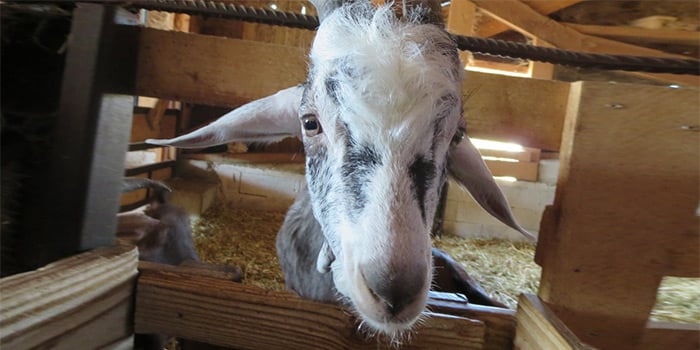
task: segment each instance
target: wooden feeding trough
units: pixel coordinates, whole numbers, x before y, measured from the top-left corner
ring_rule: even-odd
[[[47,166],[47,175],[57,187],[70,176],[92,180],[72,191],[86,194],[56,213],[47,205],[38,205],[43,218],[63,225],[39,226],[26,239],[42,243],[28,264],[43,268],[0,280],[0,346],[4,349],[131,349],[133,333],[160,333],[238,349],[358,349],[387,347],[386,341],[361,335],[353,316],[338,306],[305,301],[288,292],[270,291],[229,281],[226,276],[192,268],[140,263],[133,247],[112,246],[114,215],[119,204],[118,181],[123,175],[120,168],[101,157],[116,157],[127,148],[129,121],[134,109],[129,96],[139,95],[231,108],[303,81],[306,71],[305,49],[262,42],[114,24],[115,9],[83,3],[73,13],[72,37],[66,60],[64,88],[58,122],[59,135],[69,135],[76,121],[98,139],[63,140],[57,144],[55,161]],[[559,153],[560,169],[554,203],[545,210],[540,229],[536,260],[542,267],[541,285],[537,295],[522,295],[517,312],[468,304],[457,295],[433,293],[430,300],[431,314],[402,349],[482,349],[698,349],[699,326],[651,322],[647,321],[663,276],[700,277],[698,202],[700,171],[698,80],[686,77],[683,88],[600,82],[566,82],[509,77],[470,72],[463,86],[469,136],[516,141],[524,146]],[[75,150],[85,156],[67,166],[59,155],[66,150]],[[162,123],[172,130],[187,128],[186,110],[179,121]],[[165,159],[165,165],[140,169],[149,172],[173,168],[175,160]],[[74,194],[64,190],[43,199],[55,200]],[[100,145],[100,138],[109,136],[112,148]],[[119,77],[112,70],[117,61],[123,65]],[[499,11],[484,1],[475,2]]]

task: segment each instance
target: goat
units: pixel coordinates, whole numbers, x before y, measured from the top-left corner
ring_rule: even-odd
[[[355,310],[366,329],[397,338],[411,329],[425,309],[433,272],[432,267],[430,229],[448,172],[466,188],[483,208],[501,221],[529,237],[534,237],[517,224],[505,199],[475,147],[465,135],[466,123],[463,117],[461,83],[464,74],[456,43],[444,29],[438,2],[403,0],[404,14],[400,19],[388,5],[375,7],[368,1],[312,0],[319,14],[320,24],[310,52],[309,76],[306,82],[244,105],[202,128],[170,140],[146,140],[151,144],[190,148],[206,147],[231,142],[272,142],[290,136],[302,139],[305,147],[307,189],[301,192],[289,211],[278,236],[277,248],[288,286],[303,297],[321,301],[341,301]]]

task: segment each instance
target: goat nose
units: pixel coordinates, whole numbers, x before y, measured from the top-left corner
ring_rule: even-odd
[[[425,285],[426,279],[424,275],[418,270],[408,270],[393,272],[382,271],[375,266],[367,266],[362,272],[367,286],[372,294],[378,301],[382,303],[387,313],[394,317],[398,317],[405,308],[413,303],[417,300]]]

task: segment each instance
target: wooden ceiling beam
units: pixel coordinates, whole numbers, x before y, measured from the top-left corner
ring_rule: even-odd
[[[625,26],[584,25],[580,24],[559,22],[581,33],[591,35],[630,42],[628,41],[633,41],[643,43],[659,43],[696,46],[700,46],[700,32],[692,31],[661,29],[653,29]]]
[[[539,13],[522,1],[516,0],[471,0],[482,10],[513,28],[529,36],[537,38],[542,41],[544,45],[551,45],[558,48],[574,51],[596,53],[623,55],[649,56],[671,58],[689,58],[685,56],[667,53],[661,51],[583,34],[572,28],[557,22]],[[685,85],[700,86],[700,77],[687,75],[661,74],[653,74],[641,72],[630,72],[630,73],[644,78]]]
[[[522,2],[541,14],[546,15],[556,12],[564,8],[566,8],[587,0],[571,0],[549,1],[543,1],[523,0]],[[490,37],[496,35],[509,29],[507,25],[496,19],[490,16],[483,16],[478,23],[477,28],[476,28],[478,36],[485,37]],[[457,1],[465,1],[463,0],[454,0]]]

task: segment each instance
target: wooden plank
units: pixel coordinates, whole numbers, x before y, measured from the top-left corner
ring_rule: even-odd
[[[517,143],[525,146],[548,150],[559,150],[569,90],[569,83],[513,77],[475,72],[467,72],[462,88],[464,99],[464,113],[467,120],[467,133],[472,137]]]
[[[587,25],[572,23],[560,23],[581,33],[591,35],[629,42],[648,43],[656,43],[695,46],[700,45],[700,32],[696,31],[677,30],[667,29],[650,29],[637,27],[623,26]]]
[[[205,104],[235,107],[241,103],[273,93],[278,89],[302,82],[305,78],[306,64],[303,50],[269,44],[173,32],[156,32],[146,29],[140,43],[150,49],[140,52],[141,71],[148,72],[139,76],[137,85],[141,94],[196,102]],[[470,136],[497,140],[518,142],[523,145],[548,150],[558,150],[568,94],[569,84],[561,82],[534,80],[473,72],[469,72],[463,84],[464,106]],[[263,62],[268,58],[286,57],[285,62]],[[145,130],[143,126],[134,126],[138,132]],[[139,134],[135,139],[142,139],[146,136]],[[178,48],[178,53],[170,52],[173,48]],[[152,70],[147,68],[159,61]],[[216,49],[206,50],[208,46]]]
[[[522,350],[556,349],[561,350],[573,350],[594,349],[594,348],[580,341],[576,336],[557,316],[554,312],[535,295],[527,294],[522,294],[519,298],[518,308],[516,313],[517,323],[516,334],[514,344],[517,349]]]
[[[301,83],[306,79],[306,56],[304,50],[286,46],[187,33],[169,32],[145,28],[140,33],[137,80],[135,90],[135,94],[220,106],[237,106],[243,103],[272,94],[279,90]]]
[[[520,0],[502,0],[498,1],[486,0],[471,0],[482,10],[508,24],[515,29],[529,36],[537,38],[546,44],[563,49],[577,51],[597,53],[675,58],[689,58],[681,55],[671,54],[656,50],[583,34],[571,28],[552,20],[536,11]],[[651,79],[693,86],[700,86],[700,77],[691,75],[653,74],[641,72],[628,72],[632,74]]]
[[[0,343],[3,349],[14,349],[53,348],[58,349],[97,348],[111,344],[132,334],[130,318],[131,298],[137,273],[138,253],[134,246],[118,246],[107,248],[100,248],[50,264],[38,270],[0,279],[0,290],[2,290],[2,303],[0,303]]]
[[[546,213],[547,221],[539,237],[547,244],[542,250],[538,246],[537,258],[543,265],[539,294],[584,342],[604,348],[627,349],[638,345],[643,334],[648,316],[654,304],[661,276],[700,277],[700,241],[699,222],[696,211],[700,195],[696,189],[700,188],[700,135],[697,131],[699,110],[698,91],[693,89],[672,89],[664,87],[585,82],[572,84],[571,99],[562,141],[560,173],[554,204]],[[641,150],[645,157],[634,155]]]
[[[135,314],[135,328],[137,333],[160,333],[242,349],[256,348],[277,349],[302,348],[327,349],[380,349],[389,348],[384,340],[368,339],[359,331],[356,322],[346,310],[331,304],[321,304],[299,298],[291,293],[271,291],[210,277],[178,272],[170,266],[163,270],[151,269],[142,270],[138,281]],[[486,330],[484,321],[464,317],[438,314],[431,314],[415,331],[411,338],[411,343],[401,347],[407,349],[439,348],[444,349],[483,349]]]
[[[522,0],[525,4],[537,12],[543,15],[546,15],[587,0],[566,0],[552,1],[530,0]],[[485,37],[490,37],[510,29],[507,25],[495,18],[487,15],[481,18],[478,23],[477,32],[478,36]]]

